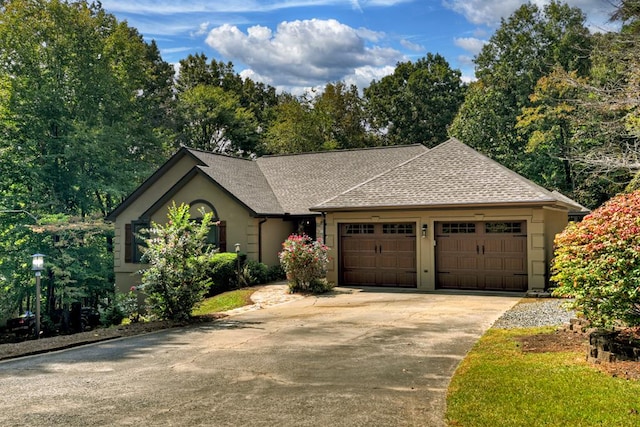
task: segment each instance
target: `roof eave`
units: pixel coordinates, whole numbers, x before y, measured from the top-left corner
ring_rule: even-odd
[[[366,211],[371,210],[422,210],[447,209],[489,208],[524,207],[558,206],[569,210],[569,206],[554,200],[540,200],[536,201],[508,202],[478,203],[449,203],[437,204],[415,205],[379,205],[357,206],[318,206],[310,208],[311,211],[324,212]]]

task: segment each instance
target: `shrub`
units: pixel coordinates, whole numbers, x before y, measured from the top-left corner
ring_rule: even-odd
[[[286,273],[281,265],[274,265],[268,267],[267,276],[268,274],[267,282],[281,281],[282,280],[286,279]]]
[[[120,325],[124,319],[125,315],[119,305],[114,301],[101,313],[102,326],[108,326],[115,325]]]
[[[565,230],[555,238],[556,247],[551,280],[559,286],[554,291],[555,296],[567,296],[575,298],[574,307],[596,326],[611,326],[619,320],[629,325],[640,325],[640,223],[640,190],[629,194],[624,194],[615,197],[585,217],[582,222],[569,224]]]
[[[289,282],[289,287],[292,292],[301,291],[306,291],[311,292],[321,290],[322,293],[327,290],[325,286],[317,286],[326,274],[326,268],[329,261],[328,252],[329,248],[320,241],[314,241],[305,235],[300,235],[292,234],[283,244],[283,250],[279,254],[280,261]]]
[[[142,315],[146,310],[137,292],[137,287],[132,286],[128,293],[120,294],[116,295],[116,303],[115,303],[122,314],[123,318],[128,318],[133,324],[139,321]]]
[[[211,253],[207,243],[207,237],[212,217],[211,213],[203,213],[202,221],[198,222],[190,220],[189,206],[184,204],[176,207],[175,203],[169,208],[167,225],[153,223],[150,238],[145,240],[147,246],[142,259],[149,263],[149,267],[141,271],[142,275],[142,284],[141,289],[147,296],[148,305],[152,312],[162,319],[183,320],[190,317],[193,307],[201,302],[211,280],[206,275],[208,263]]]
[[[230,290],[237,285],[238,265],[238,257],[236,253],[231,253],[225,252],[223,253],[217,253],[210,257],[207,262],[207,276],[211,279],[211,283],[208,295],[211,296]],[[242,256],[241,254],[240,264],[242,264]]]
[[[269,271],[268,266],[264,264],[254,260],[247,260],[242,268],[241,275],[242,286],[251,286],[259,284],[266,284],[269,280]]]

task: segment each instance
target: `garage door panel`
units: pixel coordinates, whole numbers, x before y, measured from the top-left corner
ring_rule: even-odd
[[[515,221],[503,222],[495,221],[493,222],[464,222],[460,223],[450,222],[436,223],[436,270],[437,286],[441,288],[508,290],[527,290],[527,248],[526,221]]]
[[[479,259],[475,256],[470,256],[462,255],[455,259],[456,263],[455,268],[457,270],[477,270],[479,267],[478,263]]]
[[[348,270],[343,272],[343,281],[345,285],[370,285],[375,284],[376,279],[376,275],[374,271],[370,270]]]
[[[510,291],[511,290],[516,291],[520,291],[527,288],[528,280],[526,275],[516,275],[504,278],[504,290]]]
[[[376,258],[372,255],[353,255],[347,256],[346,254],[343,258],[343,262],[344,268],[349,269],[371,269],[375,268],[376,262]]]
[[[484,260],[484,270],[491,271],[501,271],[505,270],[505,263],[503,258],[493,257],[485,257]]]
[[[474,272],[468,272],[470,273],[448,274],[443,274],[439,276],[439,287],[446,289],[479,289],[480,287],[478,280],[477,274]]]
[[[416,248],[415,223],[378,223],[374,224],[344,224],[340,226],[341,231],[340,248],[340,274],[341,284],[416,287],[417,283],[416,264]]]
[[[527,273],[527,269],[525,260],[521,258],[505,258],[504,261],[504,270],[509,271],[515,273],[519,273],[523,274]]]

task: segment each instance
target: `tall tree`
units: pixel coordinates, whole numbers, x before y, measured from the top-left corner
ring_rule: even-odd
[[[224,91],[221,87],[209,85],[199,85],[182,92],[178,101],[179,124],[177,141],[183,145],[214,152],[233,154],[244,156],[254,153],[258,150],[258,125],[251,111],[241,107],[238,99],[231,93]]]
[[[152,126],[163,126],[156,114],[170,96],[171,70],[160,58],[156,47],[145,44],[138,32],[103,11],[99,5],[79,2],[13,0],[5,3],[0,24],[0,82],[9,82],[8,115],[11,119],[11,127],[4,129],[0,157],[25,174],[12,174],[12,186],[28,190],[22,194],[31,200],[22,200],[31,209],[86,215],[96,210],[106,213],[163,159],[166,142],[162,137],[165,133]]]
[[[477,77],[481,83],[476,90],[470,92],[454,121],[450,129],[451,134],[460,138],[465,142],[506,165],[519,171],[529,160],[525,154],[525,140],[518,138],[515,129],[517,118],[523,108],[530,106],[529,96],[540,78],[548,74],[556,67],[569,71],[576,71],[578,76],[585,76],[591,67],[589,58],[591,42],[588,30],[584,25],[585,15],[578,9],[553,1],[542,9],[531,3],[523,5],[507,19],[503,19],[499,28],[475,59]],[[480,134],[473,131],[480,127],[484,129]]]
[[[313,99],[313,108],[310,112],[314,117],[313,123],[319,127],[319,132],[322,136],[323,144],[325,148],[345,149],[358,148],[374,145],[373,136],[368,133],[366,129],[365,113],[363,102],[355,85],[348,87],[342,82],[326,84],[323,93]]]
[[[272,154],[280,154],[297,153],[319,151],[332,148],[323,146],[323,138],[318,125],[315,121],[312,111],[312,107],[309,102],[303,102],[294,96],[288,95],[283,95],[280,102],[274,109],[274,117],[265,134],[264,145],[266,152]]]
[[[89,233],[79,231],[81,221],[71,224],[68,219],[72,216],[88,219],[105,214],[111,210],[165,159],[170,133],[167,123],[171,112],[173,68],[161,59],[156,43],[146,44],[137,31],[104,11],[98,2],[50,0],[11,0],[2,2],[0,9],[0,211],[26,210],[40,220],[34,229],[32,216],[0,214],[0,287],[8,298],[8,310],[24,307],[25,301],[33,301],[32,284],[26,263],[33,252],[48,253],[51,267],[43,282],[53,301],[58,290],[73,288],[76,296],[102,298],[113,289],[110,275],[111,255],[108,250],[108,234],[103,227]],[[47,233],[42,217],[51,217],[57,225],[55,232]]]
[[[243,78],[235,72],[232,62],[225,63],[212,59],[209,63],[205,54],[199,54],[191,55],[180,61],[180,71],[175,83],[177,100],[183,99],[183,94],[192,93],[196,86],[207,86],[221,89],[226,95],[236,100],[238,108],[244,109],[243,114],[250,113],[256,122],[256,137],[261,139],[271,117],[271,110],[277,103],[276,89],[263,83],[257,83],[248,78]],[[185,132],[181,131],[177,143],[193,146],[198,143],[185,140]],[[252,152],[260,149],[261,144],[256,144],[252,147],[246,147]],[[184,107],[180,111],[185,112]]]
[[[371,124],[387,145],[419,143],[432,147],[444,141],[447,137],[447,130],[464,98],[464,89],[460,71],[451,69],[447,61],[441,55],[428,53],[426,57],[414,62],[398,63],[393,74],[373,82],[364,92]]]

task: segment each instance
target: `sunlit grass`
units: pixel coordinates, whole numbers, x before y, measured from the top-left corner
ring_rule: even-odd
[[[524,353],[520,351],[515,337],[540,332],[552,332],[551,328],[509,330],[491,329],[483,336],[457,369],[449,388],[447,400],[447,420],[451,426],[594,426],[627,426],[640,425],[640,382],[611,377],[596,370],[586,362],[585,352]]]
[[[247,305],[253,304],[250,298],[255,291],[255,289],[241,289],[227,292],[206,299],[191,313],[195,316],[210,314],[229,310]]]

